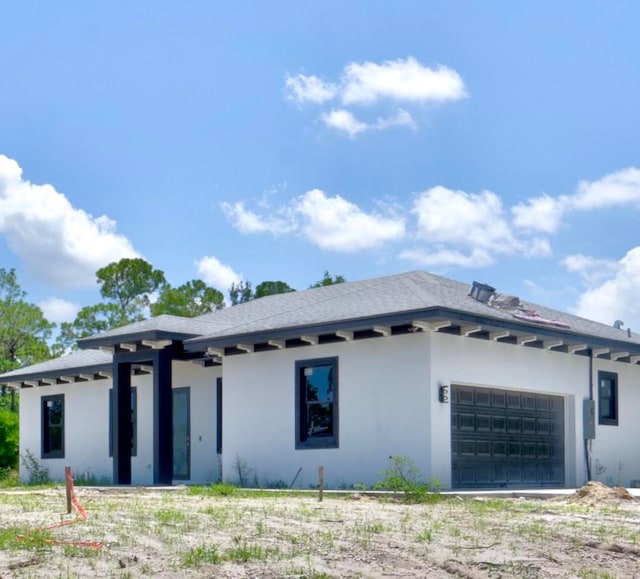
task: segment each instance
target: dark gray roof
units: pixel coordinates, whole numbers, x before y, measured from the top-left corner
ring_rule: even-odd
[[[161,315],[138,322],[106,331],[102,333],[78,340],[78,345],[82,348],[96,348],[131,341],[169,339],[181,340],[200,335],[211,333],[226,327],[213,321],[167,315]]]
[[[308,290],[266,297],[202,316],[197,320],[216,321],[218,326],[212,333],[186,341],[189,348],[228,343],[231,338],[241,339],[256,334],[264,335],[289,328],[300,331],[334,323],[347,322],[352,326],[357,322],[405,314],[418,316],[443,311],[479,318],[483,321],[491,320],[507,322],[525,328],[536,328],[543,333],[562,333],[640,345],[638,334],[627,335],[627,331],[539,305],[522,302],[523,309],[535,311],[541,319],[559,323],[556,327],[548,323],[539,323],[516,318],[511,311],[505,311],[478,301],[469,296],[470,285],[422,271],[413,272],[317,288]]]
[[[85,373],[90,374],[98,372],[111,370],[112,354],[98,350],[80,350],[61,357],[43,362],[24,368],[19,369],[3,374],[0,378],[0,383],[7,384],[16,381],[26,381],[33,380],[54,375],[57,376],[68,374],[73,376],[79,373]]]
[[[87,350],[5,374],[0,377],[0,383],[9,383],[13,379],[28,380],[32,377],[87,371],[110,364],[112,355],[92,349],[127,342],[168,339],[185,341],[186,350],[198,353],[209,347],[225,347],[243,342],[256,343],[273,338],[292,337],[343,328],[352,330],[371,328],[374,324],[399,323],[431,318],[456,319],[463,323],[480,324],[564,339],[577,343],[584,342],[590,347],[611,346],[620,351],[627,349],[634,354],[640,354],[640,335],[536,304],[521,302],[521,310],[502,309],[476,300],[469,295],[470,284],[460,282],[421,271],[414,271],[384,277],[327,286],[261,298],[192,319],[165,315],[149,319],[80,340],[79,345]],[[526,311],[533,312],[539,317],[527,316]],[[525,313],[524,318],[513,316]]]

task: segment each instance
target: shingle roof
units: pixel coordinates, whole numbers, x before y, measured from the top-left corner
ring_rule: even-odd
[[[469,296],[470,285],[422,271],[406,273],[264,297],[192,319],[165,315],[142,321],[81,340],[79,345],[87,350],[5,374],[0,377],[0,383],[10,383],[12,378],[28,379],[32,376],[51,375],[110,364],[111,355],[92,348],[131,341],[162,339],[184,340],[187,350],[200,351],[206,347],[236,343],[245,338],[274,336],[288,330],[299,335],[312,332],[323,326],[339,324],[357,328],[391,316],[419,319],[439,312],[443,315],[465,317],[484,324],[501,323],[530,332],[566,337],[594,344],[610,343],[640,353],[640,335],[536,304],[522,302],[523,309],[537,313],[539,322],[515,317],[518,312],[501,309],[476,300]],[[565,327],[558,328],[548,321]]]
[[[469,296],[470,285],[422,271],[414,271],[396,275],[322,287],[303,291],[265,297],[206,315],[196,319],[217,322],[218,327],[209,334],[191,339],[186,343],[192,347],[226,337],[243,336],[288,328],[302,328],[334,322],[364,320],[388,315],[441,309],[480,317],[484,319],[507,321],[527,327],[535,327],[553,333],[552,325],[537,324],[514,317],[513,313],[496,308],[476,300]],[[524,308],[537,312],[542,319],[556,321],[567,326],[564,332],[639,345],[640,341],[638,334],[628,335],[626,331],[549,308],[526,302],[521,302]]]
[[[96,335],[81,339],[77,342],[81,348],[93,348],[111,345],[133,339],[139,340],[144,339],[172,339],[183,340],[188,338],[213,332],[226,326],[216,323],[215,319],[210,321],[169,315],[162,315],[106,331]]]
[[[19,369],[3,374],[0,378],[0,383],[6,384],[16,380],[23,381],[53,375],[60,375],[65,373],[74,374],[80,372],[88,373],[111,369],[112,355],[106,352],[98,350],[80,350],[61,357],[32,365],[26,368]]]

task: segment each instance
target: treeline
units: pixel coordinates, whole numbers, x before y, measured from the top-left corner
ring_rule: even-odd
[[[56,357],[74,348],[78,339],[155,316],[166,314],[187,317],[195,317],[226,307],[224,294],[197,278],[176,287],[168,283],[163,272],[141,258],[125,258],[99,269],[96,273],[96,279],[102,299],[99,303],[81,308],[72,322],[62,322],[54,339],[55,324],[48,321],[39,307],[26,301],[26,292],[20,287],[14,270],[0,269],[0,373]],[[296,291],[285,281],[264,281],[253,287],[250,281],[244,280],[228,288],[230,306],[271,295]],[[317,287],[345,282],[345,278],[325,271],[323,277],[308,287]]]
[[[142,259],[134,258],[111,263],[95,272],[102,302],[84,307],[78,313],[74,321],[61,323],[57,335],[53,338],[56,324],[48,321],[39,307],[26,301],[26,293],[19,285],[15,271],[0,268],[0,373],[41,362],[63,354],[75,348],[78,339],[155,316],[165,314],[188,317],[195,317],[226,307],[223,293],[198,278],[175,287],[168,283],[163,272]],[[6,470],[16,468],[18,460],[18,400],[14,393],[5,388],[0,393],[0,480]],[[250,281],[244,280],[231,286],[228,291],[231,306],[251,300],[296,290],[283,281],[263,281],[253,289]],[[325,271],[323,278],[308,287],[317,287],[345,282],[345,278]]]

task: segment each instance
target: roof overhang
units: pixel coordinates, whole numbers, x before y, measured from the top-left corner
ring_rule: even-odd
[[[195,337],[184,342],[186,352],[207,352],[219,358],[229,351],[242,352],[255,351],[259,345],[267,349],[281,349],[293,341],[301,341],[305,343],[319,343],[319,337],[330,335],[343,339],[372,335],[384,336],[394,334],[396,328],[404,328],[408,331],[440,331],[468,337],[476,337],[497,341],[505,341],[520,345],[562,351],[575,354],[586,354],[593,351],[595,356],[607,356],[611,359],[636,363],[640,360],[640,345],[631,341],[615,340],[585,334],[549,325],[475,315],[467,312],[441,308],[429,308],[373,317],[348,319],[334,322],[257,331],[216,336]]]

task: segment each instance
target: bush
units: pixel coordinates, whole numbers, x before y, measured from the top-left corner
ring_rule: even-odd
[[[374,485],[374,489],[381,490],[388,490],[403,494],[406,501],[411,502],[428,502],[440,499],[439,491],[441,490],[441,484],[437,479],[433,478],[424,481],[422,474],[415,464],[410,458],[400,455],[390,456],[391,465],[388,469],[383,469],[380,473],[383,478]]]
[[[19,450],[19,421],[17,413],[8,409],[0,408],[0,468],[14,469],[18,466]]]
[[[28,474],[27,484],[34,485],[46,484],[50,482],[49,474],[49,470],[41,464],[32,452],[28,448],[22,458],[23,458],[24,466]]]

